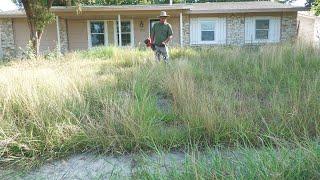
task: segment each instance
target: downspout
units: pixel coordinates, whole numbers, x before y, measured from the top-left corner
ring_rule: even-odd
[[[2,19],[0,19],[0,58],[4,57],[3,56],[2,43]]]
[[[119,39],[119,43],[118,43],[121,48],[122,44],[121,32],[122,34],[121,29],[121,17],[119,13],[118,16],[118,25]]]
[[[57,36],[57,53],[61,53],[61,45],[60,30],[59,18],[60,17],[56,16],[56,22]]]
[[[180,46],[183,47],[183,21],[182,12],[180,12]]]

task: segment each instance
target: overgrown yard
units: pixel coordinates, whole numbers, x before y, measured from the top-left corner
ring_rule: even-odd
[[[150,50],[108,48],[98,48],[88,51],[72,53],[60,58],[50,57],[42,60],[14,61],[2,65],[0,69],[0,159],[1,167],[9,168],[13,166],[28,168],[35,167],[46,160],[64,157],[71,154],[90,151],[111,154],[119,154],[135,152],[181,151],[200,152],[204,149],[218,147],[222,152],[236,151],[243,155],[237,161],[218,154],[208,161],[196,157],[186,161],[185,172],[172,169],[170,173],[159,175],[146,171],[142,171],[134,176],[141,178],[184,178],[197,179],[246,177],[254,179],[259,178],[320,178],[320,51],[304,45],[280,45],[254,48],[219,47],[171,49],[171,64],[156,63]]]

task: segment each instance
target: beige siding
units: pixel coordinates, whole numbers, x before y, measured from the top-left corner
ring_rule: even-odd
[[[178,18],[168,18],[168,23],[170,23],[172,27],[173,33],[173,38],[171,44],[174,45],[178,45],[180,42],[180,21],[179,23],[180,19]]]
[[[30,32],[26,19],[13,19],[14,38],[15,42],[16,48],[20,48],[25,49],[25,48],[28,43],[30,39]],[[40,46],[40,50],[42,53],[46,53],[55,49],[56,48],[57,38],[57,33],[56,29],[55,22],[51,24],[44,30],[41,41]]]
[[[146,18],[142,18],[138,19],[134,19],[133,24],[134,22],[134,30],[135,46],[144,46],[144,40],[149,37],[149,26],[148,19]],[[142,21],[143,27],[140,27],[140,24]]]
[[[314,41],[313,36],[314,38],[314,21],[315,21],[313,17],[311,17],[299,15],[298,18],[298,27],[299,25],[298,34],[298,38],[304,41],[309,43]]]
[[[55,49],[57,45],[57,33],[56,24],[55,22],[51,24],[45,29],[45,30],[43,35],[41,41],[40,51],[44,52],[51,51]]]
[[[67,21],[68,27],[69,46],[69,48],[71,51],[78,50],[83,50],[88,48],[88,38],[87,21],[85,20],[69,20]]]

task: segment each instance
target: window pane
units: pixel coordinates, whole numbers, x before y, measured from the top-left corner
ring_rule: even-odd
[[[91,37],[92,47],[97,46],[104,45],[104,34],[92,34]]]
[[[210,31],[214,30],[214,23],[212,22],[201,22],[201,29],[202,31],[206,30],[210,30],[208,31],[212,30]]]
[[[268,39],[268,30],[256,30],[256,39]]]
[[[124,21],[126,22],[121,22],[121,32],[131,32],[131,26],[129,25],[131,25],[130,21]],[[117,22],[117,33],[119,33],[118,20]]]
[[[131,34],[122,34],[121,36],[122,40],[121,38],[122,42],[121,40],[122,43],[122,46],[131,45]],[[119,34],[117,34],[118,41],[119,43]]]
[[[121,35],[122,41],[122,45],[125,45],[123,46],[127,45],[131,45],[131,38],[130,34],[123,34]]]
[[[269,29],[269,20],[256,20],[256,29]]]
[[[202,31],[201,34],[201,41],[214,41],[215,37],[214,39],[214,31]]]
[[[104,22],[91,22],[91,33],[104,33]]]
[[[122,22],[121,25],[121,31],[124,32],[130,32],[130,28],[131,30],[130,26],[130,22]]]

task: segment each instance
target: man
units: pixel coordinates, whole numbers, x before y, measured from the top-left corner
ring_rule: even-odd
[[[172,28],[170,24],[166,22],[167,17],[169,17],[165,11],[161,11],[160,16],[157,17],[160,19],[160,22],[153,25],[151,32],[151,41],[155,46],[155,51],[154,49],[155,55],[157,60],[160,61],[161,57],[162,56],[163,56],[163,60],[167,63],[169,59],[169,53],[167,45],[170,40],[172,39],[173,35],[173,33]]]

